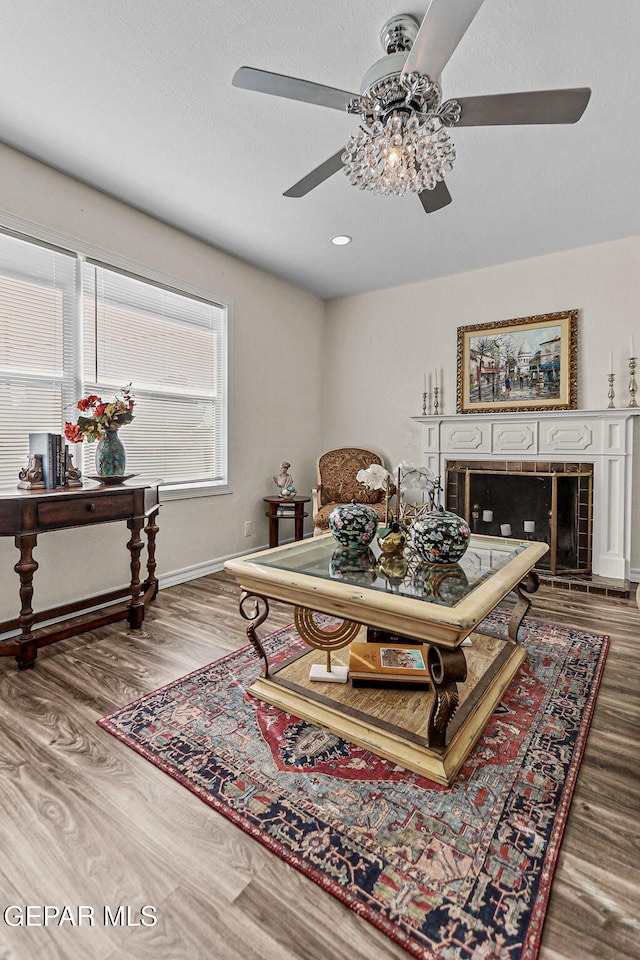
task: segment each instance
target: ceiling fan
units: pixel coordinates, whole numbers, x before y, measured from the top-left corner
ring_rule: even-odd
[[[353,185],[377,194],[402,195],[408,191],[417,193],[427,214],[448,205],[452,199],[444,179],[454,164],[455,150],[447,132],[453,127],[522,124],[576,123],[585,111],[591,92],[589,88],[571,88],[468,97],[442,101],[440,75],[485,0],[431,0],[421,26],[413,16],[404,13],[388,20],[381,31],[381,42],[386,54],[369,69],[362,80],[360,95],[306,80],[244,66],[238,69],[231,80],[236,87],[320,105],[358,115],[361,121],[358,132],[347,140],[347,144],[286,191],[284,197],[302,197],[342,168]]]

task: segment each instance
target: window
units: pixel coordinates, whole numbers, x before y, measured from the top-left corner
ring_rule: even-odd
[[[83,269],[83,381],[86,391],[106,397],[131,381],[136,401],[136,418],[126,429],[127,468],[135,472],[151,472],[169,483],[223,481],[225,464],[223,444],[225,413],[225,309],[217,305],[182,294],[87,261]]]
[[[76,258],[64,252],[37,245],[0,233],[0,485],[15,486],[19,469],[26,464],[29,447],[27,435],[31,432],[61,432],[65,406],[73,400],[75,352],[74,336],[76,288]]]
[[[99,261],[0,233],[0,434],[2,441],[0,484],[14,485],[18,469],[27,462],[29,432],[62,432],[65,420],[76,420],[76,400],[93,392],[107,399],[131,381],[136,404],[136,419],[123,431],[128,471],[162,479],[166,487],[184,491],[223,486],[227,473],[227,306],[114,268]],[[85,443],[73,447],[75,462],[88,474],[93,470],[93,447]]]

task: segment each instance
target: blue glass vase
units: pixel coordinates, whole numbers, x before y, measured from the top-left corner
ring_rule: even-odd
[[[124,447],[119,437],[117,429],[105,429],[101,439],[97,444],[95,456],[96,475],[104,477],[120,476],[124,475],[126,466],[126,455]]]

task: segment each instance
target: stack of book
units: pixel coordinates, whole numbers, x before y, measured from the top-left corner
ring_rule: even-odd
[[[288,503],[280,503],[277,508],[277,517],[295,517],[296,504],[292,502]]]
[[[52,489],[67,485],[67,464],[68,457],[65,439],[62,435],[47,433],[29,433],[29,454],[39,454],[42,459],[43,480],[47,489]]]
[[[349,676],[353,686],[406,687],[421,689],[429,686],[429,676],[427,662],[428,645],[404,644],[395,645],[360,641],[353,641],[350,647]]]

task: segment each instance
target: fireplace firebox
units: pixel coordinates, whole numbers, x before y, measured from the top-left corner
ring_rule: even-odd
[[[550,462],[468,461],[447,461],[445,491],[447,508],[465,518],[475,533],[547,542],[551,550],[540,560],[537,569],[553,574],[592,573],[592,525],[593,463]]]

